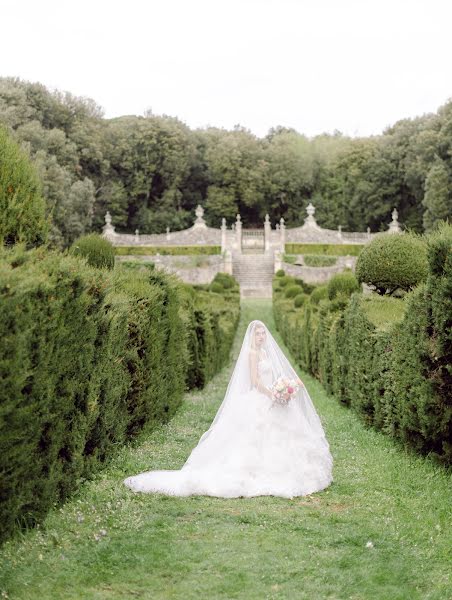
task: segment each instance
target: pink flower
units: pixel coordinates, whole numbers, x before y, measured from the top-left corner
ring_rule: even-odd
[[[287,389],[288,394],[293,394],[294,392],[294,391],[293,387],[289,386]]]

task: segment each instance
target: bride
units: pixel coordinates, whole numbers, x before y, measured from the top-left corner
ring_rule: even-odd
[[[264,323],[255,320],[248,325],[239,356],[222,403],[210,427],[203,435],[180,470],[161,470],[145,472],[125,479],[124,484],[136,492],[156,492],[177,496],[202,495],[230,498],[269,495],[289,498],[311,494],[329,486],[332,481],[332,458],[322,425],[306,389]]]

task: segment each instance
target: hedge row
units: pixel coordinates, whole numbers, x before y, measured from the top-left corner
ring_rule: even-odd
[[[342,295],[329,301],[324,286],[319,300],[312,292],[310,300],[298,308],[283,294],[288,282],[281,286],[277,277],[274,284],[274,313],[278,329],[302,368],[316,376],[330,393],[357,412],[365,423],[380,429],[423,454],[430,454],[446,464],[452,464],[452,228],[448,227],[429,239],[428,248],[430,268],[427,282],[417,288],[403,299],[389,298],[354,293],[348,302]]]
[[[221,246],[213,246],[206,245],[202,246],[119,246],[115,247],[115,251],[116,255],[154,255],[158,254],[163,255],[212,255],[221,254]]]
[[[227,361],[239,314],[239,296],[234,287],[223,293],[198,292],[172,276],[147,269],[139,271],[119,267],[112,271],[92,268],[83,259],[39,248],[28,252],[17,248],[0,253],[0,427],[0,540],[13,534],[16,524],[30,526],[41,520],[51,506],[67,497],[111,456],[115,448],[138,433],[170,418],[178,408],[185,389],[202,385]]]
[[[304,255],[308,254],[338,256],[358,256],[364,247],[362,244],[329,244],[307,243],[285,243],[285,253],[289,255]]]

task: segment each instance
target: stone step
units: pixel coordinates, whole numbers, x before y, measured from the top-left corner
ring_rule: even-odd
[[[272,255],[264,254],[234,254],[232,258],[233,268],[233,274],[239,283],[242,297],[250,297],[271,298],[272,292],[272,281],[274,273],[274,259]]]

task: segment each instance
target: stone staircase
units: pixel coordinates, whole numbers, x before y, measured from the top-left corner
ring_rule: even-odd
[[[240,254],[234,253],[232,257],[233,275],[239,283],[242,297],[271,298],[272,294],[272,280],[274,273],[274,259],[273,252],[266,254],[262,253],[250,254]]]

